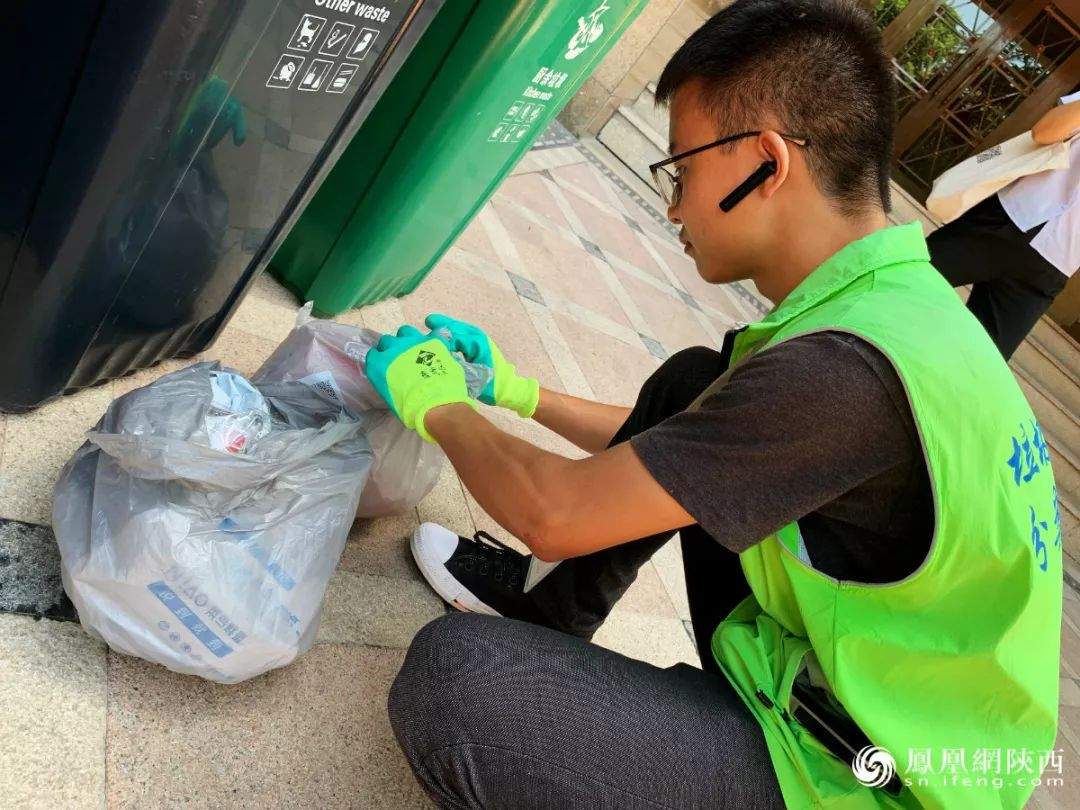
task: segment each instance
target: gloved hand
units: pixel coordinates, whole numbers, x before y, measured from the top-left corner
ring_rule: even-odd
[[[384,335],[377,344],[368,351],[365,358],[365,371],[372,384],[405,426],[415,431],[428,442],[434,443],[424,424],[424,417],[431,408],[456,402],[464,402],[476,407],[469,397],[463,368],[453,357],[445,343],[437,336],[422,333],[413,326],[401,326],[396,335]]]
[[[432,331],[445,330],[450,333],[449,348],[462,354],[468,362],[484,365],[491,369],[492,377],[482,390],[478,398],[486,404],[504,407],[517,412],[521,417],[530,418],[535,411],[539,400],[539,384],[536,379],[519,376],[516,372],[515,366],[507,361],[497,346],[481,328],[440,314],[434,313],[427,316],[425,323]]]

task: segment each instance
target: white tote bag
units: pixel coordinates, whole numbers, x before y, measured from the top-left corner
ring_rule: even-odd
[[[974,206],[1021,177],[1045,171],[1068,168],[1070,140],[1048,145],[1039,145],[1034,142],[1029,131],[1024,133],[971,157],[948,170],[938,177],[926,202],[926,208],[936,217],[946,223],[953,221]]]

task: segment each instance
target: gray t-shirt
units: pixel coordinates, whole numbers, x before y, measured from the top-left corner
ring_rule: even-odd
[[[915,423],[901,381],[888,359],[869,343],[846,333],[824,332],[791,339],[751,357],[732,373],[726,386],[705,399],[698,412],[678,414],[631,438],[632,446],[650,473],[711,536],[732,551],[741,552],[793,520],[798,522],[810,560],[816,568],[837,579],[879,583],[900,580],[917,569],[929,551],[933,530],[933,502],[929,479]]]

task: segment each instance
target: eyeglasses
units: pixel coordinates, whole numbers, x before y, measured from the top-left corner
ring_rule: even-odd
[[[762,131],[749,131],[725,137],[715,141],[678,154],[648,166],[656,188],[667,205],[672,206],[677,205],[681,199],[681,178],[664,167],[675,162],[708,149],[727,144],[742,139],[759,135]],[[779,133],[782,138],[804,148],[810,145],[810,138]]]

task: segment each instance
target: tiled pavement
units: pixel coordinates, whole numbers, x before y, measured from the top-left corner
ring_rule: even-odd
[[[314,649],[287,668],[235,686],[219,686],[109,651],[71,622],[38,617],[71,617],[56,575],[57,556],[47,532],[10,525],[0,537],[0,677],[0,807],[428,807],[395,746],[385,715],[386,692],[413,634],[444,608],[419,579],[404,541],[420,520],[436,520],[463,534],[482,529],[516,544],[474,501],[448,466],[434,491],[414,511],[399,517],[357,523],[329,588],[323,625]],[[427,280],[412,295],[347,313],[339,319],[385,331],[438,310],[484,325],[521,370],[550,388],[615,403],[631,404],[642,381],[673,351],[695,344],[716,345],[732,323],[758,318],[765,308],[750,289],[704,285],[651,202],[610,174],[592,154],[553,130],[546,142],[527,156]],[[55,475],[112,398],[183,364],[169,361],[160,367],[57,401],[29,415],[0,417],[0,517],[47,524]],[[669,544],[648,564],[597,636],[596,643],[663,666],[697,659],[685,627],[688,614],[677,544]],[[250,374],[289,331],[297,303],[269,277],[262,278],[208,356]],[[1062,662],[1062,737],[1066,767],[1080,763],[1080,602],[1070,593]],[[581,451],[533,423],[489,409],[493,422],[547,449],[576,457]],[[1039,807],[1069,807],[1065,792],[1039,794]]]

